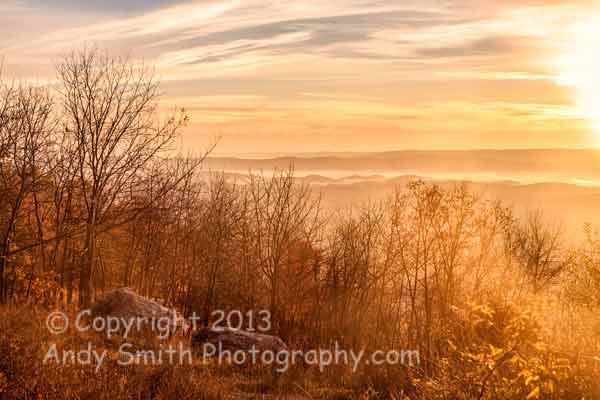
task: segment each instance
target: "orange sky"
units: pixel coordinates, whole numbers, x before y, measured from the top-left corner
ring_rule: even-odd
[[[84,3],[74,0],[2,0],[0,7],[0,51],[7,75],[44,81],[53,78],[53,64],[64,52],[91,42],[119,54],[127,52],[157,66],[165,92],[162,104],[186,106],[193,121],[185,131],[184,143],[196,149],[220,135],[218,154],[277,153],[332,151],[373,151],[412,148],[428,149],[544,147],[588,147],[600,145],[600,56],[600,8],[598,2],[547,0],[507,1],[411,1],[349,0],[323,1],[93,0]]]

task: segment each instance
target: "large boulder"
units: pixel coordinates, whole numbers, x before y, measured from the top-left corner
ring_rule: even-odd
[[[169,309],[155,301],[139,295],[130,288],[125,287],[110,291],[101,296],[94,304],[91,309],[91,313],[92,317],[110,318],[117,319],[123,324],[132,321],[136,323],[135,331],[138,326],[153,330],[157,336],[164,337],[166,332],[170,336],[176,333],[186,332],[189,328],[187,323],[183,317],[173,309]]]
[[[268,351],[274,354],[288,351],[288,348],[281,338],[271,335],[226,328],[208,327],[199,330],[192,335],[192,345],[199,346],[203,346],[207,344],[213,345],[215,349],[220,350],[233,352],[241,350],[247,352],[253,350],[264,352]]]

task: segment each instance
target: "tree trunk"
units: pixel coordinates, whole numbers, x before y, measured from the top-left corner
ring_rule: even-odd
[[[6,258],[4,249],[3,245],[0,252],[0,304],[1,304],[5,303],[6,299],[6,287],[5,272]]]
[[[8,238],[8,232],[0,244],[0,304],[4,304],[6,302],[8,293],[8,278],[5,273],[6,271],[8,256],[8,247],[9,243]]]
[[[80,271],[79,294],[79,306],[83,308],[89,307],[91,300],[91,274],[95,256],[95,224],[89,223],[86,230],[85,245],[86,253],[82,263]]]

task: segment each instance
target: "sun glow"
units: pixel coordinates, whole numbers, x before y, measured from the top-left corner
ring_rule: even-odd
[[[573,27],[571,38],[568,44],[569,49],[565,51],[559,60],[560,73],[556,81],[561,85],[571,86],[576,89],[578,106],[589,121],[597,135],[600,136],[600,18],[596,18],[578,24]]]

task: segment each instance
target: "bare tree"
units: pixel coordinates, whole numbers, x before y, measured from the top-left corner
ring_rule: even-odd
[[[206,206],[201,214],[203,222],[203,226],[199,233],[199,239],[206,244],[201,258],[205,266],[206,285],[203,306],[204,323],[208,325],[210,313],[214,305],[218,281],[222,278],[223,270],[228,264],[228,259],[233,253],[233,243],[236,222],[239,218],[239,210],[237,204],[237,194],[234,186],[227,183],[223,174],[211,179],[208,189],[208,199]]]
[[[49,177],[50,182],[48,196],[51,202],[50,213],[50,224],[53,229],[56,239],[50,251],[50,261],[55,270],[59,274],[60,286],[66,289],[66,299],[69,305],[72,301],[74,273],[76,268],[75,260],[81,251],[79,244],[73,234],[78,232],[80,224],[79,218],[80,198],[76,190],[77,170],[74,155],[74,145],[68,136],[60,135],[55,145],[56,149],[50,161],[52,172]]]
[[[293,167],[286,171],[277,173],[271,179],[264,176],[251,175],[249,189],[252,202],[253,233],[255,258],[261,269],[268,286],[269,300],[269,308],[274,322],[278,325],[280,302],[280,284],[282,268],[293,247],[304,241],[312,240],[318,226],[320,203],[320,198],[313,195],[307,186],[294,184]]]
[[[515,224],[509,238],[514,253],[524,270],[526,276],[532,284],[535,293],[555,280],[573,261],[572,255],[564,252],[561,226],[554,224],[547,224],[544,220],[543,214],[539,211],[528,213],[524,221],[519,224]]]
[[[58,73],[62,86],[60,90],[64,111],[64,123],[66,132],[75,144],[78,180],[86,212],[84,218],[86,227],[84,243],[85,257],[80,269],[79,286],[79,304],[86,307],[91,299],[91,276],[96,257],[95,248],[98,226],[106,221],[116,204],[123,209],[131,190],[130,186],[136,183],[151,160],[171,150],[174,140],[187,120],[184,110],[176,112],[164,121],[159,120],[158,113],[159,83],[150,69],[130,62],[126,59],[111,58],[96,50],[84,50],[67,56],[58,67]]]
[[[17,222],[24,207],[26,200],[35,192],[37,187],[49,171],[47,162],[50,152],[50,145],[53,128],[52,117],[53,101],[48,92],[42,89],[30,87],[20,87],[14,90],[4,91],[0,105],[0,201],[3,211],[0,235],[0,300],[5,300],[7,296],[8,282],[5,274],[10,254],[11,239],[15,240]]]
[[[10,132],[8,128],[11,118],[11,109],[13,101],[13,93],[12,89],[4,86],[2,80],[0,80],[0,169],[5,170],[10,162],[9,155],[9,149],[13,140],[13,136]],[[7,251],[6,240],[2,240],[0,246],[0,302],[4,301],[5,297],[5,274]],[[2,213],[0,221],[4,230],[5,221],[4,220],[5,200],[6,192],[10,188],[3,183],[0,189],[0,204],[2,207]]]

